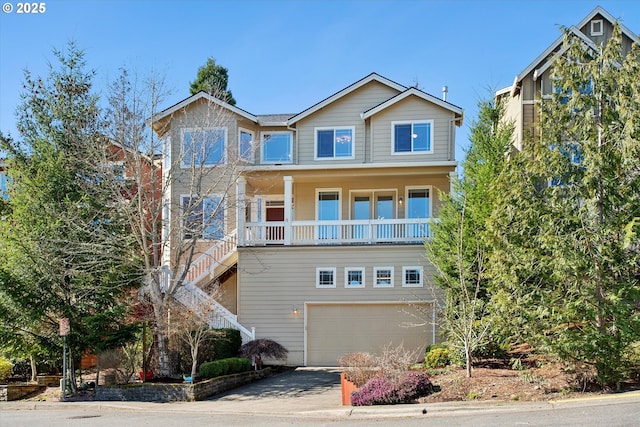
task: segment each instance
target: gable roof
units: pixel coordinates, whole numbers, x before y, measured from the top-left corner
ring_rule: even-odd
[[[411,87],[378,105],[362,113],[360,117],[364,120],[394,105],[410,96],[416,96],[421,99],[430,102],[450,111],[454,113],[456,118],[456,125],[461,126],[463,119],[463,110],[459,107],[449,103],[441,99],[420,90],[414,87]]]
[[[312,114],[328,105],[345,96],[373,81],[376,81],[394,89],[399,92],[403,92],[407,89],[406,87],[375,73],[371,73],[371,74],[345,88],[290,118],[288,121],[288,125],[290,126],[302,119]]]
[[[516,95],[520,82],[530,73],[535,70],[538,72],[533,75],[535,80],[543,72],[550,67],[556,56],[546,59],[563,44],[564,35],[561,35],[543,52],[520,73],[515,78],[513,83],[510,87],[512,96]],[[595,43],[584,34],[580,29],[598,15],[602,16],[605,19],[612,25],[617,22],[623,34],[636,43],[640,40],[633,32],[619,22],[610,14],[601,7],[599,5],[576,25],[568,28],[569,33],[577,37],[591,48],[596,49]],[[561,50],[558,54],[562,54],[565,50]],[[540,68],[540,70],[535,69]]]
[[[152,124],[157,122],[169,116],[195,102],[202,99],[215,104],[221,107],[231,111],[255,123],[258,123],[258,117],[246,111],[225,102],[203,91],[201,91],[193,95],[162,111],[153,115],[148,121]]]

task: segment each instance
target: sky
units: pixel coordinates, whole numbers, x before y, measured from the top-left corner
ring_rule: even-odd
[[[36,3],[43,6],[41,13],[18,13],[18,1],[3,1],[0,17],[0,131],[19,139],[15,124],[25,68],[36,76],[46,77],[50,62],[55,64],[54,49],[65,50],[70,40],[85,51],[87,66],[97,72],[94,82],[96,93],[106,98],[108,84],[115,79],[123,67],[143,76],[154,73],[163,77],[170,92],[163,110],[190,96],[189,85],[209,56],[228,69],[230,89],[239,107],[253,114],[298,113],[373,72],[406,86],[415,86],[440,98],[443,85],[448,87],[448,101],[465,110],[464,125],[457,130],[456,157],[460,161],[468,144],[469,128],[477,115],[477,102],[490,96],[492,91],[508,86],[521,71],[561,35],[559,27],[575,25],[599,5],[637,34],[640,30],[640,0],[503,0],[499,1],[467,0],[343,0],[50,0]]]

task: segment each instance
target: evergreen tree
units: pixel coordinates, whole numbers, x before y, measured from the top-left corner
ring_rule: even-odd
[[[227,88],[228,82],[228,70],[220,65],[216,64],[215,59],[211,57],[207,59],[206,64],[198,69],[197,76],[195,80],[190,85],[190,93],[193,95],[201,91],[204,91],[226,102],[231,105],[235,105],[236,102],[231,93]]]
[[[60,68],[51,67],[47,78],[36,78],[26,71],[22,103],[18,109],[18,127],[21,137],[20,142],[1,137],[1,148],[7,152],[7,172],[11,179],[4,221],[0,221],[0,269],[6,273],[0,281],[0,304],[4,313],[17,313],[18,317],[2,317],[2,333],[16,340],[59,351],[62,342],[57,336],[59,319],[69,319],[72,333],[67,339],[72,356],[77,357],[85,350],[100,347],[113,333],[124,339],[132,337],[129,329],[120,322],[124,315],[123,304],[127,304],[125,290],[139,285],[139,278],[130,273],[137,262],[131,250],[131,237],[106,182],[115,178],[110,172],[108,142],[102,135],[102,124],[97,98],[92,91],[93,71],[87,71],[83,53],[71,42],[67,52],[54,51]]]
[[[640,211],[640,47],[636,43],[626,56],[622,46],[620,29],[617,24],[608,43],[595,50],[565,35],[566,52],[554,65],[552,77],[558,90],[552,99],[541,102],[540,135],[528,141],[523,151],[511,162],[505,174],[496,184],[500,196],[490,221],[493,240],[490,267],[493,280],[494,308],[514,337],[555,353],[564,360],[594,366],[600,384],[618,384],[630,367],[639,363],[632,351],[640,336],[640,254],[638,246],[629,244],[627,230]]]
[[[493,209],[495,195],[492,189],[492,184],[502,171],[507,160],[505,154],[510,146],[513,126],[503,123],[503,106],[492,101],[481,101],[479,105],[479,116],[471,128],[470,146],[463,164],[464,176],[454,184],[452,194],[439,194],[442,201],[439,216],[440,222],[433,225],[433,239],[426,242],[427,256],[437,270],[436,282],[445,293],[445,304],[442,329],[450,345],[460,350],[465,361],[467,376],[471,376],[471,359],[474,352],[487,343],[490,325],[486,320],[487,284],[485,265],[488,254],[484,237],[486,221]]]

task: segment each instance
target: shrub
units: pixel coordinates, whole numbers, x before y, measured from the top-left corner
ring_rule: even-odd
[[[351,399],[352,405],[357,406],[383,405],[388,404],[413,403],[416,399],[431,394],[433,390],[431,381],[425,373],[417,371],[410,371],[405,373],[398,382],[393,382],[384,377],[377,377],[372,379],[368,382],[360,389],[352,393]]]
[[[344,373],[345,373],[346,379],[354,383],[356,387],[362,387],[369,381],[377,376],[379,371],[378,367],[378,359],[369,353],[356,352],[354,353],[347,353],[338,359],[338,363]]]
[[[280,344],[275,341],[268,339],[257,339],[248,342],[241,347],[241,353],[244,357],[251,358],[255,363],[258,368],[261,368],[263,358],[269,358],[277,360],[285,360],[289,351]]]
[[[242,343],[242,340],[240,331],[235,329],[221,329],[216,331],[220,334],[216,335],[212,341],[213,353],[215,360],[238,357]]]
[[[441,367],[449,365],[451,363],[450,354],[448,348],[441,346],[433,346],[429,350],[425,355],[425,367],[430,368]]]
[[[426,373],[418,371],[408,371],[402,378],[397,386],[397,392],[399,401],[403,403],[410,403],[421,397],[427,396],[433,392],[433,387],[431,382]]]
[[[397,389],[396,386],[383,377],[378,377],[372,379],[361,388],[358,390],[353,392],[351,398],[351,402],[353,406],[368,406],[375,405],[394,404],[398,403]]]
[[[200,367],[199,374],[202,377],[213,378],[226,375],[248,371],[252,369],[251,362],[245,358],[227,358],[203,363]]]
[[[13,365],[10,361],[3,357],[0,357],[0,381],[3,382],[5,381],[12,375]]]

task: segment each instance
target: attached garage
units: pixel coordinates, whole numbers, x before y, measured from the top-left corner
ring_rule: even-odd
[[[418,359],[423,356],[425,346],[434,342],[434,327],[431,322],[433,310],[431,303],[410,304],[402,302],[368,303],[319,303],[306,303],[305,336],[305,365],[310,366],[336,366],[338,358],[347,353],[358,352],[368,352],[374,354],[380,354],[383,348],[390,344],[394,346],[403,345],[405,349],[418,349]],[[415,323],[426,323],[419,326],[415,326]]]

